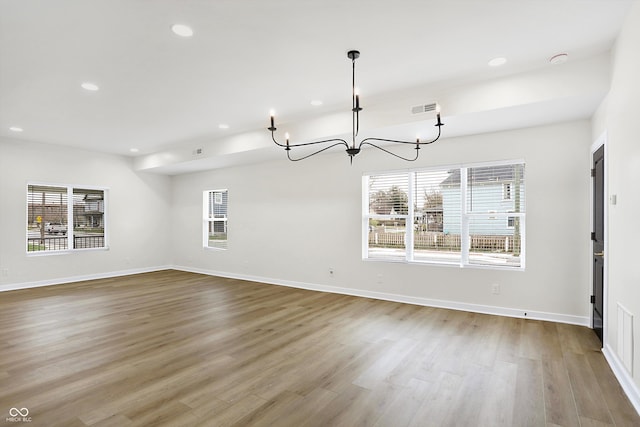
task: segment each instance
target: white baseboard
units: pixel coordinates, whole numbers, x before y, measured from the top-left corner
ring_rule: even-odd
[[[183,271],[215,276],[245,280],[269,284],[318,291],[341,294],[424,306],[450,309],[517,318],[523,318],[578,325],[590,327],[590,319],[586,317],[561,314],[533,311],[522,309],[507,308],[433,299],[403,295],[324,285],[282,280],[203,269],[181,266],[172,266],[173,269]]]
[[[41,281],[16,283],[0,285],[0,292],[7,291],[56,285],[91,280],[109,278],[157,271],[171,269],[171,266],[158,266],[156,267],[140,268],[101,273],[86,275],[61,278],[49,279]]]
[[[608,363],[626,394],[632,404],[638,413],[640,415],[640,390],[627,370],[622,362],[610,346],[606,344],[602,351]]]

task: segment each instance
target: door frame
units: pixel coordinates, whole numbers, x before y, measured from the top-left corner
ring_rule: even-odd
[[[590,152],[590,170],[593,166],[593,155],[600,147],[604,147],[604,192],[603,196],[604,204],[603,210],[604,230],[604,250],[605,254],[603,262],[604,275],[603,280],[603,312],[602,343],[603,349],[607,344],[608,303],[608,218],[609,197],[608,192],[608,156],[607,131],[605,130],[592,144]],[[593,291],[593,284],[594,280],[593,273],[593,242],[589,239],[589,276],[590,280],[589,287],[589,296]],[[594,178],[590,179],[590,232],[595,229],[594,208],[594,196],[593,192],[594,184],[593,182]],[[589,303],[590,323],[590,328],[594,328],[593,309],[591,302]]]

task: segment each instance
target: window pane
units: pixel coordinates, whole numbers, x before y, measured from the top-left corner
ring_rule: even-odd
[[[406,256],[406,235],[406,218],[369,218],[368,246],[368,257],[379,259],[393,259],[404,260]]]
[[[208,197],[207,218],[205,218],[206,234],[206,246],[212,248],[227,249],[228,237],[227,223],[228,194],[227,190],[208,191]]]
[[[28,205],[27,224],[28,235],[27,240],[27,250],[31,252],[34,251],[43,251],[64,250],[68,249],[68,229],[67,218],[68,214],[67,205],[67,187],[61,187],[28,185],[27,204]]]
[[[210,221],[208,224],[209,227],[208,232],[208,246],[213,248],[226,249],[227,247],[227,221]]]
[[[100,248],[105,247],[104,230],[104,190],[73,189],[73,211],[74,233],[74,248]]]
[[[370,176],[368,181],[369,189],[369,214],[374,215],[406,215],[408,212],[408,177],[405,172],[404,174]]]
[[[209,218],[227,218],[227,191],[226,190],[222,191],[211,191],[209,194]]]
[[[414,194],[414,261],[449,262],[456,263],[460,261],[461,244],[460,239],[460,178],[459,171],[435,170],[437,171],[420,171],[415,173]]]
[[[470,241],[469,264],[476,265],[521,267],[521,251],[522,237],[521,233],[522,225],[522,218],[504,215],[496,215],[494,216],[477,216],[471,217],[469,221]]]
[[[524,164],[513,164],[496,166],[468,168],[467,208],[469,213],[487,213],[524,212],[525,189]]]

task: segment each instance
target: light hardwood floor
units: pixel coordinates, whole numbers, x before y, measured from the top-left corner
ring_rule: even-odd
[[[28,425],[6,422],[10,408],[28,408],[32,426],[400,426],[640,426],[640,418],[624,394],[600,352],[594,332],[583,327],[454,311],[274,286],[174,271],[162,272],[0,293],[0,420],[8,425]]]

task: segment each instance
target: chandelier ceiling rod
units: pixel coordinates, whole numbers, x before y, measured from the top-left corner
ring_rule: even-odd
[[[359,131],[359,112],[361,111],[359,95],[357,92],[355,84],[355,61],[360,56],[360,52],[356,50],[351,50],[347,53],[347,57],[352,60],[352,138],[350,143],[340,138],[335,138],[312,142],[291,144],[289,138],[289,134],[285,133],[285,144],[279,143],[275,138],[275,121],[273,110],[270,115],[270,126],[268,129],[271,133],[272,140],[277,145],[285,149],[288,158],[292,161],[298,161],[303,160],[337,146],[342,145],[346,147],[346,151],[352,164],[353,157],[359,153],[364,145],[368,145],[378,149],[391,155],[406,161],[415,161],[418,157],[421,145],[428,145],[440,139],[442,123],[439,109],[436,105],[436,117],[437,121],[434,126],[438,128],[438,132],[436,137],[429,141],[422,141],[418,138],[414,141],[410,141],[381,138],[365,138],[358,144],[356,141]],[[388,143],[409,144],[414,145],[415,153],[415,157],[412,158],[401,156],[375,144],[371,141]],[[312,153],[299,158],[292,158],[290,154],[292,148],[315,145],[319,144],[330,144]]]

